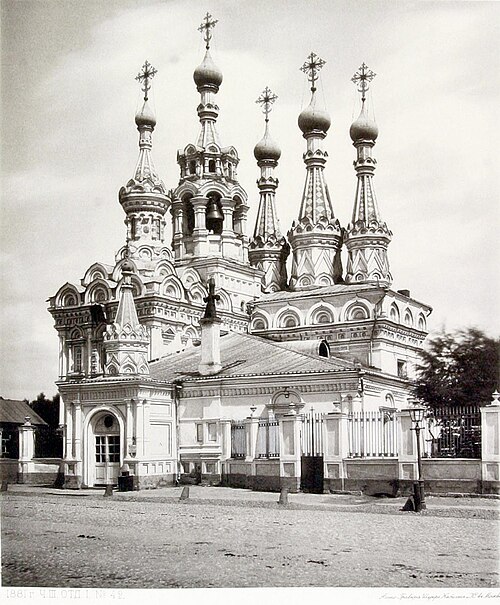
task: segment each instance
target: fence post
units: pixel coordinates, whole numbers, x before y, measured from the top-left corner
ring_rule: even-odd
[[[251,416],[245,420],[246,432],[246,456],[245,460],[248,462],[253,462],[256,457],[257,437],[259,421],[259,417]]]
[[[412,482],[417,479],[417,474],[416,447],[414,431],[411,430],[412,425],[409,410],[405,409],[396,413],[397,420],[399,425],[398,436],[398,480],[407,482],[410,487]]]
[[[30,469],[29,468],[34,456],[34,438],[35,428],[31,423],[31,419],[27,416],[25,419],[25,423],[18,428],[19,434],[19,452],[18,475],[18,483],[25,483],[27,479]]]
[[[340,409],[326,414],[324,418],[324,467],[325,489],[345,491],[345,480],[347,477],[344,461],[349,456],[348,433],[348,413],[342,413]]]
[[[221,460],[224,461],[231,458],[231,419],[220,419],[221,435]]]
[[[294,411],[279,418],[279,440],[280,462],[280,478],[281,488],[286,487],[292,492],[296,492],[300,489],[301,471],[301,456],[300,433],[300,428],[302,420],[300,415]]]
[[[488,405],[481,408],[481,465],[482,493],[499,493],[500,484],[500,393],[496,390],[493,394],[492,402]]]

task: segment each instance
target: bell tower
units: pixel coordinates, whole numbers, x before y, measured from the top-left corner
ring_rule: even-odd
[[[223,80],[223,74],[211,58],[210,47],[214,28],[218,22],[208,12],[198,29],[203,36],[205,44],[205,55],[201,64],[195,69],[193,77],[200,99],[197,109],[200,128],[196,142],[188,144],[183,150],[178,150],[177,159],[180,170],[180,179],[177,187],[172,193],[172,247],[176,266],[180,275],[189,268],[195,269],[205,284],[212,277],[218,290],[224,289],[227,294],[226,305],[232,311],[245,316],[247,322],[246,305],[260,295],[262,271],[249,265],[246,226],[248,209],[246,192],[238,182],[237,170],[239,162],[237,150],[232,146],[222,146],[217,128],[219,109],[216,97]]]
[[[245,234],[248,207],[246,193],[237,181],[238,154],[235,147],[222,147],[216,124],[219,113],[216,97],[223,80],[222,72],[214,63],[210,53],[210,44],[213,29],[218,22],[208,12],[199,28],[204,37],[206,52],[203,61],[195,70],[193,76],[200,97],[197,112],[200,123],[200,130],[196,143],[187,145],[183,150],[178,151],[177,160],[180,170],[180,182],[174,192],[172,205],[173,233],[172,247],[177,260],[216,256],[235,260],[244,263],[248,261],[248,239]]]

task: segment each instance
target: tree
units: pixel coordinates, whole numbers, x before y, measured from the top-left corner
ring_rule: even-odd
[[[59,401],[60,397],[57,393],[52,399],[48,399],[43,392],[38,395],[37,399],[29,403],[30,407],[48,424],[48,427],[38,427],[36,434],[36,457],[62,457],[62,435],[57,431],[59,424]]]
[[[428,341],[426,348],[421,355],[422,361],[417,367],[417,378],[414,390],[414,395],[429,407],[471,405],[484,406],[491,402],[492,393],[499,387],[499,349],[500,341],[488,337],[479,329],[469,328],[450,333],[443,332]]]

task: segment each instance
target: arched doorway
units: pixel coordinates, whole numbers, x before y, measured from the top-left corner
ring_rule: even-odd
[[[91,465],[90,476],[94,479],[91,483],[95,486],[102,486],[109,483],[117,485],[121,459],[121,445],[120,424],[117,417],[108,410],[94,416],[91,421],[89,427],[89,437],[88,441],[89,449],[89,464]]]

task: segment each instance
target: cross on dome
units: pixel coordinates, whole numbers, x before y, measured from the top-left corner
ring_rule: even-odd
[[[366,93],[369,88],[368,84],[372,81],[376,74],[368,68],[364,61],[361,66],[351,79],[351,80],[357,87],[362,96],[362,102],[366,101]]]
[[[148,92],[151,87],[151,81],[158,71],[146,60],[139,73],[135,78],[139,83],[143,83],[142,91],[144,92],[144,101],[148,101]]]
[[[208,50],[210,45],[210,41],[212,37],[211,31],[215,26],[218,22],[218,20],[214,20],[211,15],[207,12],[204,18],[204,20],[198,28],[198,29],[203,35],[204,40],[206,44],[206,49]]]
[[[315,83],[318,78],[318,73],[323,66],[325,65],[325,61],[320,58],[313,52],[311,52],[306,61],[300,69],[302,71],[308,75],[308,79],[311,83],[311,91],[313,92],[316,90]]]
[[[265,114],[265,121],[268,122],[269,118],[269,114],[272,108],[272,105],[278,98],[267,86],[256,101],[256,103],[261,105],[263,113]]]

